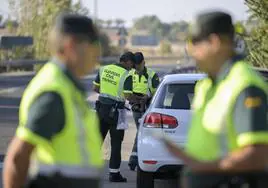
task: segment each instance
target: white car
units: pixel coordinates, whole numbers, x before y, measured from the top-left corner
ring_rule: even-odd
[[[207,76],[204,74],[174,74],[165,76],[158,88],[155,95],[152,100],[151,104],[145,114],[140,120],[140,126],[138,134],[138,159],[137,182],[137,188],[154,188],[154,179],[163,178],[176,178],[183,166],[183,162],[172,156],[167,150],[161,141],[152,135],[152,132],[166,136],[174,142],[174,143],[183,147],[185,143],[188,130],[188,125],[191,118],[191,112],[190,108],[194,92],[194,88],[197,81]]]

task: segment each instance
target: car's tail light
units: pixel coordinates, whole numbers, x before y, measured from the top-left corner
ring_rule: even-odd
[[[157,161],[149,160],[144,160],[143,162],[144,164],[148,164],[153,165],[157,163]]]
[[[158,113],[149,113],[145,118],[144,123],[144,127],[151,128],[161,128],[172,129],[177,127],[178,125],[177,119],[175,117]]]

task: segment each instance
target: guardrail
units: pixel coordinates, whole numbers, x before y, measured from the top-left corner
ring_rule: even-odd
[[[4,71],[8,71],[12,69],[16,69],[33,70],[34,66],[36,65],[40,65],[44,64],[49,60],[40,60],[26,59],[24,60],[5,60],[1,62],[0,63],[0,69],[2,69]],[[146,63],[149,64],[161,64],[174,63],[174,64],[179,60],[183,58],[182,56],[160,56],[156,57],[146,57]],[[111,56],[109,57],[104,57],[100,58],[100,65],[104,65],[113,63],[118,62],[119,58],[119,56]]]
[[[192,62],[193,63],[186,64],[182,64],[178,66],[176,66],[178,67],[167,74],[176,74],[191,73],[195,73],[200,72],[197,68],[195,64]],[[258,72],[268,81],[268,70],[267,68],[253,67],[252,68]]]
[[[9,65],[14,66],[23,65],[27,65],[42,64],[48,61],[49,60],[40,60],[27,59],[23,60],[5,60],[0,63],[0,65]],[[161,60],[165,61],[166,60],[175,61],[179,60],[184,57],[182,56],[158,56],[154,57],[146,57],[146,61],[152,61]],[[119,60],[119,56],[112,56],[108,57],[104,57],[100,58],[100,62],[104,62],[102,63],[113,61],[117,61]]]

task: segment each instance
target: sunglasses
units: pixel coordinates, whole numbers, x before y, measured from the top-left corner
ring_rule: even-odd
[[[208,37],[200,36],[195,36],[193,37],[194,36],[190,37],[187,39],[187,44],[193,44],[194,45],[199,43],[200,42],[204,41],[208,39]]]

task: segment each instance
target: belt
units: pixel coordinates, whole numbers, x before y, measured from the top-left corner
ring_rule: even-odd
[[[105,106],[114,107],[116,106],[118,109],[123,109],[125,105],[125,103],[123,102],[114,101],[114,103],[106,103],[100,100],[99,99],[100,104]]]

